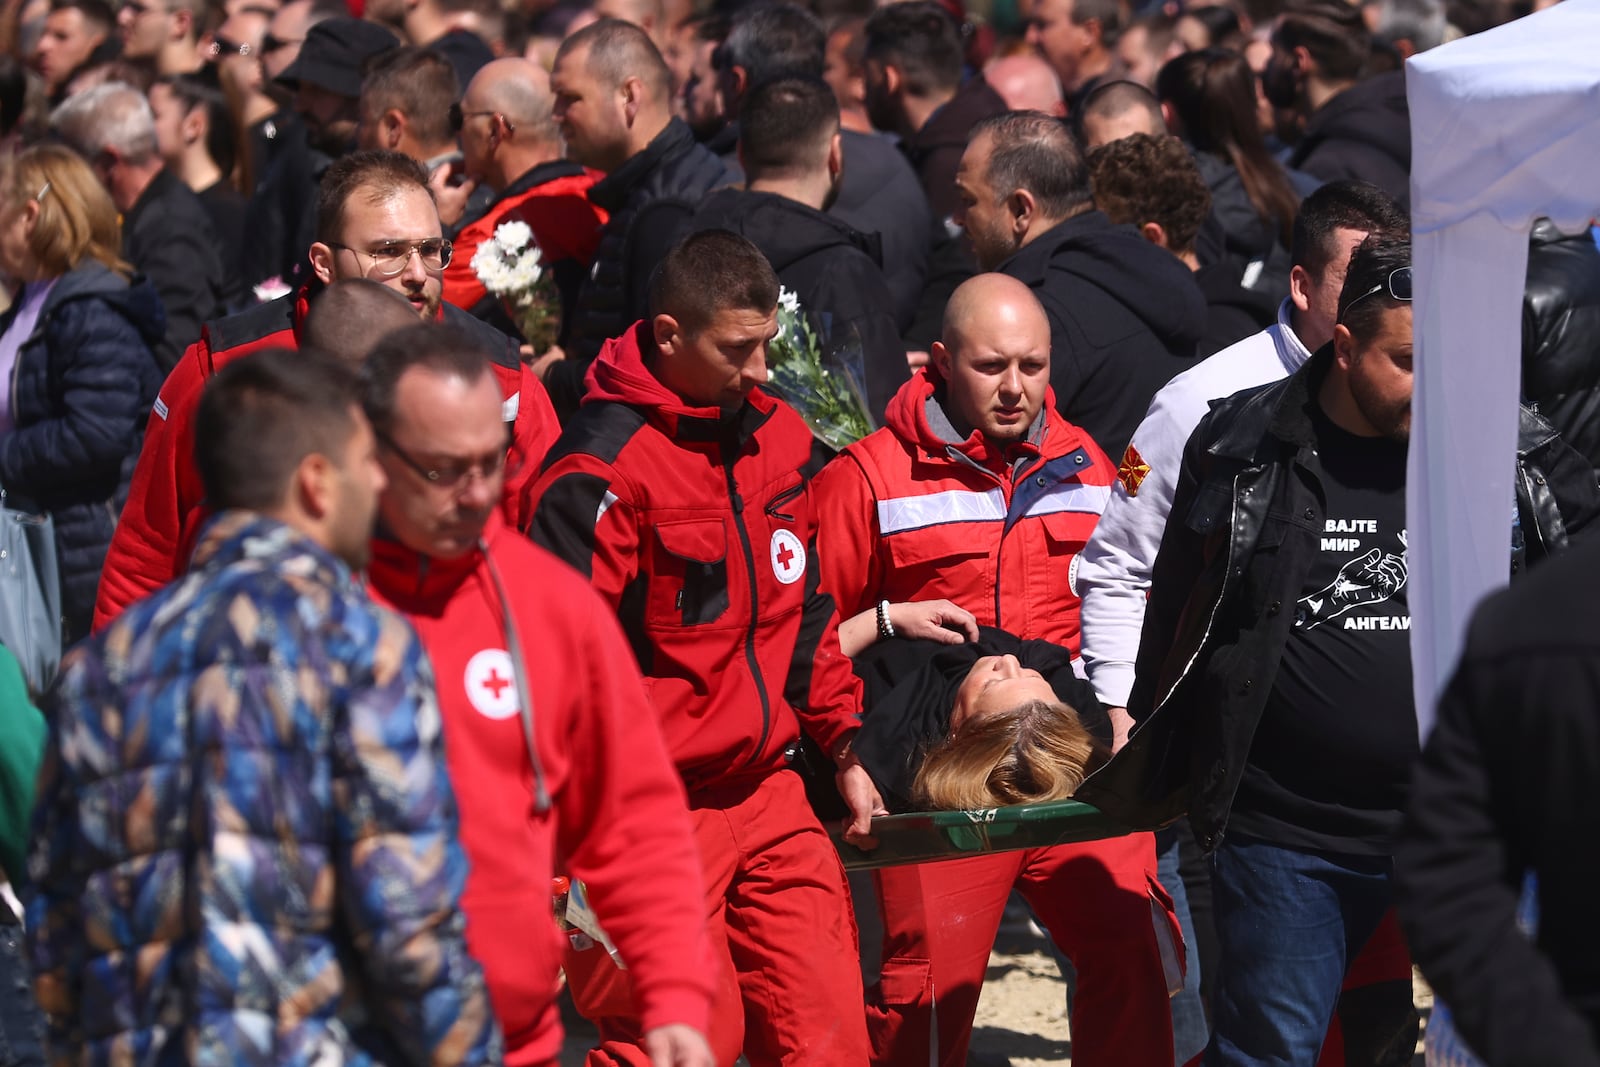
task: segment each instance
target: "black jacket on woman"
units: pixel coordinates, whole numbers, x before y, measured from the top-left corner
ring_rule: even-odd
[[[1047,641],[1022,640],[1000,629],[981,626],[978,641],[954,645],[900,638],[879,641],[854,658],[854,670],[864,683],[863,725],[852,745],[892,812],[913,811],[912,787],[926,752],[948,736],[955,697],[974,664],[982,657],[1015,654],[1023,667],[1040,671],[1062,702],[1077,710],[1085,727],[1109,750],[1113,737],[1110,722],[1092,687],[1073,673],[1070,651]]]
[[[165,333],[165,316],[154,288],[140,277],[130,283],[96,261],[88,261],[61,277],[50,290],[32,335],[20,346],[9,384],[14,430],[0,437],[0,484],[16,499],[53,516],[61,581],[64,642],[72,642],[88,633],[99,576],[115,526],[119,501],[141,442],[146,419],[163,379],[153,352]],[[8,328],[17,311],[15,304],[0,320],[0,331]]]

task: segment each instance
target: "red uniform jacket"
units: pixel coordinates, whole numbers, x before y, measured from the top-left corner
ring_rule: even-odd
[[[625,640],[605,605],[580,576],[494,517],[483,535],[512,606],[533,708],[535,743],[553,809],[541,815],[533,811],[532,768],[525,745],[501,599],[482,552],[451,561],[426,558],[391,542],[376,541],[368,575],[374,598],[404,614],[416,628],[433,666],[444,724],[446,753],[470,869],[463,900],[469,950],[484,966],[492,1002],[506,1037],[508,1065],[541,1063],[559,1056],[561,1037],[556,1001],[562,941],[552,917],[551,878],[557,867],[585,881],[598,916],[627,964],[644,1028],[682,1022],[705,1032],[713,989],[699,861],[682,788],[657,730],[641,727],[635,716],[645,696]]]
[[[587,575],[616,609],[640,664],[671,753],[690,789],[763,776],[782,766],[784,749],[799,736],[799,722],[830,753],[859,725],[860,687],[839,647],[834,602],[819,592],[814,547],[807,544],[811,504],[805,473],[813,438],[798,414],[758,390],[735,416],[723,418],[718,410],[690,407],[660,384],[642,362],[640,343],[649,339],[644,322],[607,344],[591,368],[583,405],[551,451],[536,487],[531,535]]]
[[[101,574],[93,625],[97,631],[130,604],[173,580],[186,569],[196,532],[209,513],[194,458],[194,417],[205,383],[222,365],[251,352],[274,347],[296,348],[311,294],[307,288],[204,326],[201,338],[188,348],[163,385],[156,399],[125,504]],[[497,331],[495,374],[506,399],[505,412],[513,427],[503,508],[514,525],[524,521],[521,508],[540,461],[558,431],[555,416],[545,389],[520,361],[516,345]],[[448,303],[441,306],[441,320],[488,333],[490,329]]]
[[[814,488],[824,589],[835,596],[846,619],[885,598],[893,602],[946,598],[973,613],[980,624],[999,627],[1024,637],[1051,641],[1077,651],[1079,643],[1079,598],[1072,586],[1076,560],[1109,498],[1116,470],[1088,435],[1061,417],[1047,394],[1043,438],[998,451],[978,432],[956,445],[943,440],[930,426],[928,413],[937,385],[925,369],[899,390],[889,407],[886,426],[849,447],[817,477]]]
[[[490,238],[501,223],[518,220],[529,226],[540,249],[542,262],[562,273],[564,264],[570,265],[580,284],[595,256],[606,213],[588,200],[587,192],[601,175],[564,160],[538,165],[502,191],[483,216],[465,222],[454,238],[454,254],[443,275],[444,299],[481,317],[480,303],[492,300],[471,265],[478,246]]]

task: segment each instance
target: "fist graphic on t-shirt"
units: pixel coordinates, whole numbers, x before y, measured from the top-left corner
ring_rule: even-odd
[[[1305,597],[1298,603],[1297,624],[1309,629],[1336,618],[1357,607],[1391,599],[1403,588],[1407,580],[1407,562],[1404,554],[1386,553],[1374,547],[1364,555],[1347,561],[1332,582],[1321,590]]]

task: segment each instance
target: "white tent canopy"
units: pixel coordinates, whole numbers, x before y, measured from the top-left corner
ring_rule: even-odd
[[[1435,700],[1456,665],[1470,612],[1481,597],[1508,579],[1521,335],[1521,307],[1531,223],[1547,215],[1566,231],[1576,230],[1600,213],[1600,0],[1569,0],[1535,15],[1416,56],[1406,64],[1413,141],[1412,188],[1416,379],[1408,479],[1408,513],[1414,681],[1419,726],[1425,736],[1433,720]]]

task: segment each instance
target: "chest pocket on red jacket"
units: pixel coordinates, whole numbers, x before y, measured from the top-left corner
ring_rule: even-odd
[[[904,569],[927,567],[936,571],[973,559],[988,559],[992,550],[992,540],[999,535],[999,522],[978,524],[956,523],[894,534],[885,538],[894,567]]]
[[[1059,512],[1040,516],[1039,521],[1044,533],[1044,539],[1050,556],[1054,558],[1074,556],[1084,548],[1099,517],[1085,513]]]
[[[662,523],[654,527],[656,544],[649,599],[649,621],[662,626],[678,625],[689,626],[714,622],[729,609],[728,575],[726,558],[727,538],[724,523],[719,517]]]

